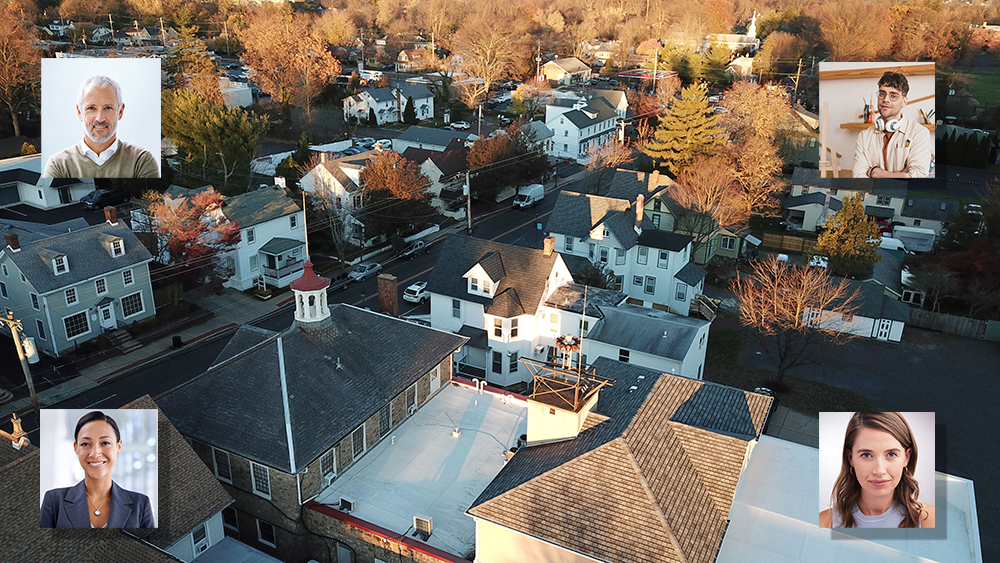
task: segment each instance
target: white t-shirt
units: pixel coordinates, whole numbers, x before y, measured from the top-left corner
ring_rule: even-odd
[[[855,503],[852,512],[855,522],[855,528],[898,528],[906,515],[904,508],[895,501],[886,512],[882,514],[873,516],[867,516],[862,513]],[[833,525],[834,529],[843,525],[843,520],[835,507],[832,511]],[[918,519],[918,527],[921,527],[921,523]]]

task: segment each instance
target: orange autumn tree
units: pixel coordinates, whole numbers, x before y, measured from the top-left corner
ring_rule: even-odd
[[[410,161],[393,151],[383,151],[370,159],[360,173],[361,191],[363,198],[363,206],[354,218],[360,220],[364,225],[364,235],[366,239],[383,234],[395,235],[403,231],[410,225],[418,223],[434,214],[427,197],[427,191],[430,181],[415,162]]]
[[[213,187],[209,187],[191,196],[180,196],[175,198],[148,191],[143,198],[148,204],[148,215],[151,219],[150,226],[158,240],[157,257],[169,265],[176,267],[170,270],[184,281],[201,283],[207,280],[224,280],[233,275],[219,258],[220,254],[232,249],[240,240],[239,226],[228,220],[222,213],[223,198]]]

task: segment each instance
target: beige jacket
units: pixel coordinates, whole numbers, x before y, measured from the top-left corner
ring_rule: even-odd
[[[861,132],[857,138],[853,169],[853,178],[865,178],[870,167],[875,166],[890,172],[899,172],[908,167],[909,178],[924,178],[928,176],[933,146],[933,139],[929,130],[915,121],[904,117],[900,128],[893,135],[886,150],[887,162],[883,161],[882,152],[884,133],[876,129],[874,125]]]

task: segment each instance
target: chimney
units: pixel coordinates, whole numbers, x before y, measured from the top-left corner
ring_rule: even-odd
[[[20,247],[18,235],[14,233],[6,233],[4,236],[8,247],[14,252],[20,252]]]
[[[111,206],[108,206],[104,208],[105,215],[107,222],[113,225],[117,225],[117,212],[115,207]]]
[[[397,278],[390,274],[383,273],[379,275],[377,279],[379,307],[381,312],[386,313],[394,317],[399,317],[398,298],[398,287]]]
[[[543,256],[547,257],[552,255],[554,249],[555,243],[555,237],[551,236],[547,236],[543,241]]]
[[[650,175],[650,179],[649,186],[655,187],[659,185],[660,174],[659,170],[653,170]]]
[[[642,225],[644,209],[643,210],[644,202],[644,195],[638,194],[636,201],[636,212],[635,223],[634,227],[636,232],[641,235],[642,229]]]

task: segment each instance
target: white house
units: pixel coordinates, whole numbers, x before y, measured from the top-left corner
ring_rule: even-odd
[[[14,205],[21,203],[42,209],[51,209],[77,203],[82,197],[95,189],[94,179],[58,178],[41,178],[41,154],[35,154],[0,160],[0,206]]]
[[[838,331],[884,341],[899,342],[906,324],[910,319],[910,306],[887,293],[886,287],[874,280],[859,281],[847,280],[850,292],[857,291],[859,297],[856,303],[857,309],[852,315],[835,309],[817,311],[813,309],[807,309],[807,317],[812,323]],[[833,278],[839,284],[839,278]]]
[[[5,232],[5,245],[0,251],[0,312],[14,311],[23,324],[25,334],[34,338],[37,349],[56,358],[82,342],[155,314],[148,264],[154,259],[126,224],[119,221],[114,208],[106,208],[106,223],[47,237],[35,237],[30,240],[21,240],[19,233]]]
[[[323,156],[320,163],[301,178],[299,183],[302,190],[315,196],[318,203],[332,209],[336,209],[344,224],[344,236],[355,244],[362,245],[364,236],[364,223],[355,217],[364,205],[364,199],[360,191],[360,174],[372,152],[368,151],[356,155],[335,159],[327,159]]]
[[[591,68],[585,63],[574,57],[568,57],[566,58],[558,58],[548,62],[541,66],[541,74],[545,79],[559,84],[566,85],[589,81],[591,74]]]
[[[713,315],[706,314],[707,300],[701,296],[706,271],[691,262],[693,245],[692,236],[656,228],[644,214],[644,197],[637,198],[637,205],[621,199],[569,192],[561,192],[546,227],[556,241],[556,248],[565,255],[574,256],[605,267],[613,272],[615,289],[628,295],[630,304],[658,309],[687,317],[693,310],[711,319]]]
[[[595,97],[590,100],[584,99],[573,100],[554,98],[546,108],[545,124],[553,132],[551,156],[562,158],[580,159],[585,158],[589,148],[602,145],[613,138],[616,132],[616,122],[619,116],[617,110],[604,97]]]
[[[409,98],[413,98],[415,114],[418,119],[429,119],[434,117],[434,95],[425,85],[408,85],[403,87],[369,88],[363,89],[357,94],[345,98],[343,102],[344,118],[346,122],[352,117],[362,120],[367,120],[370,114],[370,109],[374,109],[379,126],[380,125],[402,121],[405,108]]]

